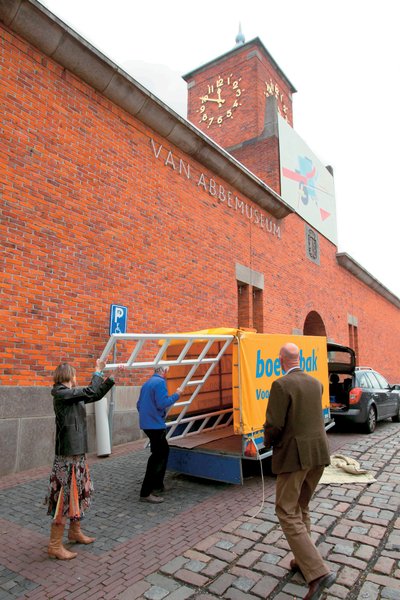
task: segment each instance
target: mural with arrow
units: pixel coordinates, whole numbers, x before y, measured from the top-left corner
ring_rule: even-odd
[[[286,121],[278,116],[279,141],[281,172],[281,196],[292,208],[314,228],[337,245],[337,234],[336,209],[333,176]]]

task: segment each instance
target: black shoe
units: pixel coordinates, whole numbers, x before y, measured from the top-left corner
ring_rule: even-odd
[[[164,502],[164,499],[158,496],[152,494],[148,494],[150,495],[146,497],[141,497],[140,496],[139,501],[143,502],[147,502],[156,504]]]
[[[298,564],[295,560],[296,559],[292,559],[290,562],[290,570],[293,572],[300,572],[300,568]]]
[[[153,490],[152,493],[157,495],[160,494],[162,494],[170,491],[174,488],[170,485],[167,484],[162,487],[163,488],[158,488]]]
[[[313,581],[309,584],[309,590],[307,594],[304,598],[304,600],[318,600],[320,597],[324,589],[329,588],[335,582],[336,578],[336,573],[331,572],[318,578]]]

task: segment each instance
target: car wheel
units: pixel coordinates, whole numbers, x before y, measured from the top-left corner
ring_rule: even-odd
[[[366,433],[373,433],[376,427],[376,412],[375,407],[371,406],[368,411],[368,414],[367,419],[364,425],[365,425],[365,429]]]
[[[392,421],[397,423],[400,422],[400,402],[399,400],[397,414],[392,417]]]

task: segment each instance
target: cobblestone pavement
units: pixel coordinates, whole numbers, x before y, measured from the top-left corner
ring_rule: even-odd
[[[301,574],[291,574],[288,567],[291,555],[274,513],[274,478],[253,469],[241,487],[169,474],[167,478],[172,487],[163,504],[156,506],[138,502],[138,494],[148,455],[140,441],[115,449],[108,459],[89,458],[97,495],[84,523],[83,531],[98,538],[93,545],[75,547],[79,555],[72,561],[56,561],[48,559],[46,551],[50,524],[42,501],[46,491],[49,467],[0,478],[0,600],[30,599],[79,600],[113,599],[118,600],[183,600],[187,598],[210,600],[214,598],[300,600],[308,590]],[[400,600],[400,425],[388,421],[380,424],[372,435],[345,432],[329,433],[331,450],[354,458],[374,473],[377,480],[374,484],[319,485],[312,503],[313,535],[325,559],[338,576],[325,599]]]

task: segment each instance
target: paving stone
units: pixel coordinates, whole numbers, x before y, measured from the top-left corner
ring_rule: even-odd
[[[362,586],[359,593],[359,598],[362,600],[377,600],[378,597],[379,599],[379,586],[369,581],[366,581]]]
[[[164,572],[164,573],[172,575],[173,574],[189,561],[190,560],[182,556],[179,556],[170,561],[164,565],[160,568],[160,571]]]
[[[348,545],[341,545],[337,544],[334,548],[334,552],[338,554],[342,554],[348,556],[352,556],[352,555],[354,551],[354,544]]]
[[[255,596],[247,592],[242,592],[242,591],[232,587],[225,592],[224,597],[230,600],[248,600],[252,598],[256,598]]]
[[[391,588],[384,587],[381,591],[380,594],[381,599],[390,600],[399,600],[399,591],[397,588],[396,590]]]
[[[231,521],[231,522],[222,526],[221,530],[228,533],[234,531],[241,525],[242,521],[238,520],[234,520],[236,521]]]
[[[274,565],[268,563],[264,563],[260,561],[253,565],[253,570],[259,571],[263,573],[267,573],[272,576],[276,577],[280,579],[287,575],[287,569]]]
[[[281,556],[274,554],[265,554],[265,555],[261,557],[261,562],[264,562],[277,565],[281,560]]]
[[[229,573],[237,577],[242,577],[247,578],[253,580],[253,582],[257,582],[260,579],[261,575],[257,573],[252,569],[245,568],[237,566],[238,565],[233,565],[230,570]]]
[[[144,593],[144,597],[148,599],[149,600],[161,600],[166,597],[169,593],[168,590],[156,586],[152,586],[151,588]]]
[[[280,530],[274,529],[274,530],[270,532],[264,537],[263,542],[265,544],[273,544],[283,536],[283,532]]]
[[[206,565],[206,563],[198,560],[189,560],[185,565],[185,569],[198,573],[203,570],[203,569]]]
[[[266,544],[255,544],[253,548],[254,550],[259,551],[263,554],[274,554],[283,557],[287,555],[287,551],[288,545],[285,539],[285,549],[280,547],[281,541],[283,541],[279,538],[276,545]]]
[[[365,545],[362,545],[355,551],[354,556],[363,560],[368,561],[371,559],[375,551],[373,547]]]
[[[393,533],[389,535],[388,541],[385,547],[391,550],[396,550],[396,551],[400,550],[400,537],[397,533]]]
[[[250,540],[257,541],[261,539],[263,535],[253,530],[250,530],[244,527],[242,527],[237,530],[240,535]]]
[[[341,524],[338,524],[332,531],[332,536],[337,536],[342,538],[346,538],[350,529],[350,526],[346,526]]]
[[[232,552],[218,548],[214,547],[208,549],[208,554],[209,554],[214,557],[226,562],[230,562],[236,559],[236,554]]]
[[[5,583],[0,585],[0,587],[6,591],[8,591],[17,586],[17,585],[16,581],[12,580],[9,581]]]
[[[235,579],[236,578],[228,573],[225,573],[220,576],[208,586],[210,592],[219,595],[217,596],[222,596],[226,591],[232,584]]]
[[[242,538],[232,547],[232,552],[239,556],[243,555],[243,554],[248,552],[248,550],[254,546],[253,541]]]
[[[203,562],[207,562],[211,561],[211,557],[204,553],[196,551],[197,550],[188,550],[184,553],[184,557],[191,560],[199,560]]]
[[[179,569],[174,575],[174,577],[194,586],[199,587],[203,587],[209,582],[209,578],[205,576],[186,569]]]
[[[344,600],[348,598],[349,593],[349,589],[343,586],[339,585],[335,583],[335,584],[331,586],[328,591],[328,595],[327,598],[338,598]]]
[[[374,571],[387,575],[390,575],[392,571],[395,564],[395,562],[393,559],[384,557],[379,557],[374,567],[373,566]]]
[[[118,600],[135,600],[140,597],[144,595],[144,594],[151,586],[151,584],[145,581],[139,581],[133,585],[126,588],[123,592],[118,595]],[[85,596],[88,597],[88,595]]]
[[[232,586],[244,592],[246,592],[250,591],[253,586],[255,585],[255,581],[252,579],[245,577],[239,577],[233,581]]]
[[[218,533],[217,531],[217,536],[219,539],[228,541],[233,543],[234,544],[238,543],[242,538],[239,536],[229,532],[219,531]]]
[[[206,551],[212,546],[219,541],[217,536],[209,536],[195,545],[195,548],[200,551]]]
[[[187,598],[193,597],[196,593],[196,591],[192,589],[185,586],[181,586],[177,591],[173,592],[168,596],[167,600],[184,600]]]
[[[273,529],[274,529],[275,525],[273,523],[267,522],[266,522],[259,524],[255,529],[255,531],[262,534],[266,534]]]
[[[251,566],[262,557],[262,553],[260,552],[254,551],[250,551],[245,554],[238,559],[236,563],[239,566],[245,567],[249,567]]]
[[[367,580],[389,588],[398,590],[399,596],[400,598],[400,580],[385,576],[372,573],[367,575]]]
[[[336,580],[338,584],[340,584],[345,587],[351,589],[354,585],[358,579],[360,575],[360,571],[356,569],[345,566],[345,567],[341,569]]]
[[[327,558],[332,550],[333,546],[332,544],[328,544],[328,543],[323,542],[319,544],[318,545],[318,549],[323,559]]]
[[[147,576],[145,580],[154,585],[153,586],[165,589],[169,592],[176,591],[179,587],[179,583],[159,573],[155,572]]]
[[[229,550],[235,545],[233,542],[226,540],[219,540],[215,545],[215,547],[220,548],[227,550]]]
[[[308,591],[308,588],[304,582],[304,586],[294,584],[290,582],[284,586],[282,591],[287,594],[289,594],[293,599],[293,597],[298,598],[296,597],[302,598],[305,594],[306,591]]]
[[[212,559],[206,566],[203,571],[202,574],[208,577],[213,578],[220,573],[227,567],[229,563],[216,559]]]
[[[273,577],[268,576],[264,576],[255,584],[251,591],[253,594],[262,598],[268,598],[270,594],[274,591],[279,584],[279,580]]]

